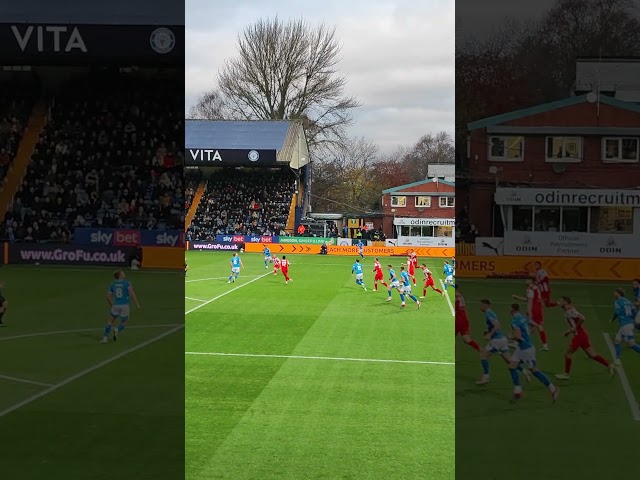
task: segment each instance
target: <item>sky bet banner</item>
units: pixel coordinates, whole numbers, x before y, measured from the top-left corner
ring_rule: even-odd
[[[210,149],[187,149],[185,156],[185,162],[186,166],[225,166],[229,165],[242,166],[272,166],[277,164],[276,150],[229,150],[209,148]]]
[[[76,228],[74,232],[74,243],[81,245],[95,245],[124,247],[147,246],[184,247],[184,232],[172,230],[163,231],[153,230],[118,229],[102,228]]]

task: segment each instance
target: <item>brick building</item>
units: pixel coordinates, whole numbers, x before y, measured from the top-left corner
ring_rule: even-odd
[[[464,188],[465,205],[458,205],[467,209],[471,222],[478,228],[480,236],[502,236],[507,219],[495,201],[496,189],[545,189],[554,188],[579,190],[604,189],[635,189],[640,187],[640,105],[613,98],[603,94],[589,93],[469,123],[469,135],[465,169],[468,182]]]
[[[453,228],[455,217],[455,183],[438,179],[429,179],[384,190],[382,198],[383,220],[383,230],[388,238],[398,238],[402,236],[420,236],[426,238],[431,238],[427,243],[434,243],[424,246],[432,246],[439,245],[444,242],[453,244]]]

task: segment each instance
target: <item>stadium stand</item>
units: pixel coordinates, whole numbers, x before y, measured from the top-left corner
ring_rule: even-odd
[[[69,240],[75,226],[151,229],[181,229],[184,221],[183,166],[183,119],[177,114],[167,122],[170,112],[180,112],[182,107],[169,104],[163,92],[179,87],[173,81],[157,76],[149,78],[124,74],[109,74],[100,71],[88,81],[84,76],[71,81],[55,96],[51,104],[49,120],[34,150],[28,170],[5,217],[3,236],[15,241],[52,241]]]
[[[221,169],[210,173],[207,178],[207,189],[198,206],[194,219],[187,232],[189,238],[193,240],[210,240],[218,234],[240,234],[283,235],[292,200],[295,190],[295,176],[287,169],[269,170]]]

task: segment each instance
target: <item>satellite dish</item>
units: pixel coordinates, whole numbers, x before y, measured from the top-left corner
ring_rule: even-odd
[[[594,92],[590,92],[586,95],[586,99],[588,103],[594,103],[597,101],[598,95]]]

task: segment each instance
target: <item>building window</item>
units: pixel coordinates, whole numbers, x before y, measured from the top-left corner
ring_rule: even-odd
[[[588,231],[589,207],[574,207],[564,206],[562,209],[562,232],[581,232],[585,233]]]
[[[431,197],[429,196],[416,196],[415,199],[415,206],[418,207],[430,207],[431,203]]]
[[[517,162],[523,161],[524,157],[524,137],[520,136],[491,136],[489,143],[489,160],[492,161]]]
[[[538,232],[560,232],[560,207],[536,207],[534,215],[534,230]]]
[[[512,230],[514,231],[531,232],[533,229],[533,206],[512,206]]]
[[[633,233],[633,207],[591,207],[590,233],[619,233],[628,234]]]
[[[578,162],[582,161],[582,139],[579,137],[547,137],[546,152],[546,158],[547,162]]]
[[[439,197],[439,206],[442,207],[454,207],[455,205],[455,197]]]
[[[621,137],[619,138],[604,138],[602,143],[603,147],[602,157],[604,162],[621,162],[625,163],[630,162],[638,162],[639,158],[639,142],[637,137],[629,137],[625,138]]]
[[[394,207],[406,207],[406,196],[391,196],[391,206]]]

